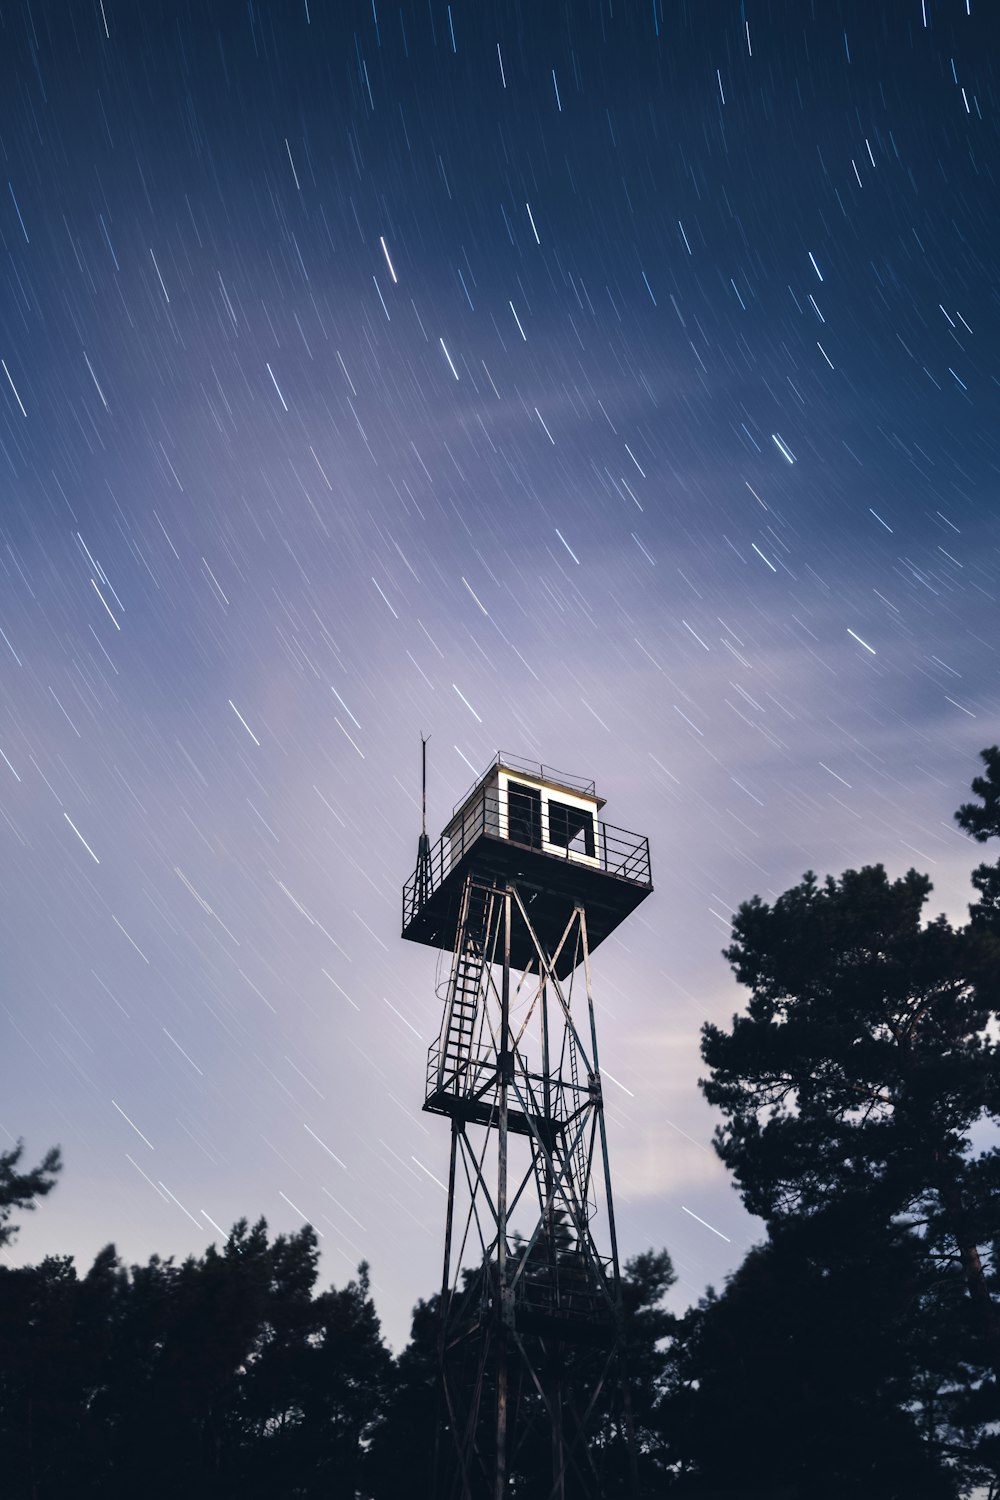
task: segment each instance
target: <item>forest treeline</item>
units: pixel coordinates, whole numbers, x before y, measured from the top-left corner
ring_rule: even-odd
[[[769,906],[756,897],[739,908],[726,954],[750,1001],[728,1028],[703,1027],[704,1095],[723,1115],[714,1143],[749,1211],[762,1219],[766,1234],[729,1280],[680,1317],[663,1308],[674,1275],[665,1249],[631,1258],[624,1270],[625,1317],[642,1496],[697,1500],[952,1500],[1000,1494],[1000,898],[1000,865],[981,864],[971,875],[976,896],[964,927],[924,917],[931,882],[915,870],[893,881],[879,865],[819,881],[811,874]],[[127,1269],[109,1245],[82,1276],[70,1257],[50,1256],[37,1266],[0,1270],[0,1492],[11,1500],[237,1497],[243,1500],[434,1500],[431,1473],[435,1423],[436,1297],[416,1305],[410,1342],[396,1359],[383,1341],[364,1263],[347,1286],[319,1291],[316,1231],[271,1237],[264,1221],[237,1223],[224,1246],[178,1264],[157,1258]],[[57,1181],[58,1151],[28,1170],[21,1146],[0,1155],[0,1245]],[[978,841],[1000,835],[1000,748],[990,748],[957,823]],[[521,1500],[544,1500],[550,1479],[529,1457],[515,1463],[510,1492]],[[625,1474],[608,1480],[608,1498],[627,1492]]]

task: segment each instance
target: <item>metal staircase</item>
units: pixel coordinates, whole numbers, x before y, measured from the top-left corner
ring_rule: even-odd
[[[565,1128],[575,1136],[579,1133],[574,1152],[574,1162],[569,1174],[576,1192],[580,1194],[579,1210],[585,1222],[590,1220],[596,1212],[596,1197],[588,1196],[587,1187],[591,1180],[589,1153],[586,1131],[580,1131],[577,1121],[571,1121]],[[580,1110],[584,1101],[580,1089],[578,1052],[574,1040],[571,1035],[568,1039],[572,1093],[575,1110]]]
[[[486,963],[486,947],[493,920],[495,893],[493,888],[469,880],[463,893],[460,929],[463,940],[458,948],[449,981],[444,1024],[442,1030],[436,1083],[438,1090],[449,1093],[465,1093],[473,1080],[470,1076],[476,1042],[477,1023],[481,1021],[482,1011],[480,1003]]]

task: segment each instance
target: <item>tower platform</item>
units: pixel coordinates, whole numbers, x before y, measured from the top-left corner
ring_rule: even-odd
[[[575,906],[586,908],[589,949],[593,951],[653,890],[648,839],[598,820],[596,814],[603,803],[592,787],[539,766],[525,771],[522,763],[500,755],[455,811],[447,829],[403,887],[402,937],[452,952],[456,939],[464,883],[468,873],[495,885],[516,884],[542,947],[554,952]],[[511,933],[511,964],[524,969],[537,951],[523,922],[517,922]],[[578,962],[574,952],[566,950],[556,960],[556,975],[564,978]]]

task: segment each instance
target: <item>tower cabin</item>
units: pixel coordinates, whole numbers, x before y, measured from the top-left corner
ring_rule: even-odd
[[[485,883],[517,886],[540,945],[554,954],[575,908],[585,909],[589,950],[593,950],[652,890],[648,839],[598,820],[605,801],[597,793],[594,783],[500,752],[458,805],[436,845],[422,845],[416,870],[404,887],[402,937],[452,952],[460,925],[462,892],[469,873]],[[511,966],[524,969],[538,951],[523,925],[512,932]],[[580,962],[577,950],[567,945],[556,957],[555,972],[562,979]]]

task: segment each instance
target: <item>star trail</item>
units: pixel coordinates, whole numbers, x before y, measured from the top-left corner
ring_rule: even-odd
[[[962,920],[977,850],[951,823],[984,747],[999,739],[1000,381],[996,250],[1000,25],[984,0],[451,1],[44,0],[0,10],[0,764],[2,1143],[64,1148],[64,1177],[5,1254],[12,1263],[115,1244],[127,1261],[201,1250],[242,1214],[290,1231],[308,1217],[322,1234],[324,1277],[342,1282],[364,1256],[389,1338],[404,1341],[411,1304],[437,1284],[445,1137],[421,1112],[426,1050],[440,1026],[441,964],[399,939],[400,889],[416,862],[421,732],[428,736],[430,836],[498,748],[596,779],[611,821],[650,835],[656,893],[594,959],[622,1254],[665,1244],[678,1266],[682,1301],[721,1281],[758,1234],[709,1146],[714,1119],[699,1093],[698,1028],[742,1003],[720,953],[739,902],[863,862],[930,873],[934,908]]]

